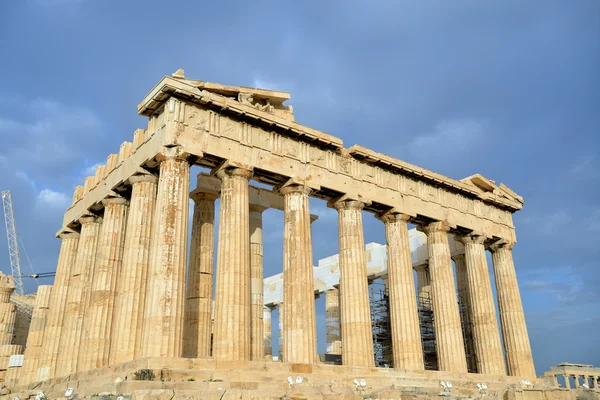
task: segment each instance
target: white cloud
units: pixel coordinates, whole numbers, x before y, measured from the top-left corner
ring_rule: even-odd
[[[45,208],[49,208],[57,210],[64,210],[70,205],[70,201],[69,196],[62,192],[54,191],[50,189],[44,189],[40,191],[36,200],[36,205]]]

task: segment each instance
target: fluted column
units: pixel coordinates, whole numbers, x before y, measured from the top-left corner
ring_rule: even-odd
[[[374,363],[374,354],[370,308],[362,218],[361,211],[365,204],[358,201],[347,200],[338,202],[334,206],[338,212],[339,257],[340,267],[340,301],[342,345],[342,361],[344,365],[373,367]]]
[[[262,214],[266,207],[256,204],[249,204],[250,266],[250,272],[251,328],[251,360],[262,360],[264,357],[264,351],[263,294],[264,279],[263,270],[263,243],[262,220]]]
[[[428,263],[422,263],[424,264],[415,265],[413,269],[417,272],[417,292],[420,297],[422,293],[427,293],[428,296],[430,291],[430,287],[429,270]]]
[[[126,199],[119,197],[112,197],[103,199],[104,211],[103,222],[98,243],[96,259],[93,276],[89,283],[92,287],[90,300],[84,321],[84,326],[81,350],[78,363],[77,371],[85,371],[108,365],[110,348],[114,306],[116,294],[116,288],[122,266],[127,216],[129,208],[129,203]]]
[[[445,222],[437,221],[430,224],[423,228],[427,236],[431,290],[437,353],[439,370],[451,372],[467,372],[466,359],[455,285],[448,238],[449,227]]]
[[[82,332],[84,317],[91,292],[91,284],[96,258],[96,253],[101,224],[101,219],[93,216],[80,217],[81,230],[76,259],[72,269],[64,318],[64,325],[61,335],[57,368],[55,376],[62,376],[74,373],[77,369],[78,358],[82,347]]]
[[[281,189],[284,199],[284,242],[283,279],[284,291],[283,296],[284,318],[284,334],[283,341],[285,358],[286,362],[311,364],[317,362],[316,331],[316,322],[314,300],[314,287],[311,228],[309,201],[310,188],[299,185],[291,185]]]
[[[15,304],[9,302],[10,295],[15,289],[14,284],[9,284],[6,286],[0,286],[0,346],[11,345],[13,340],[15,324],[16,322],[16,308]],[[4,277],[1,272],[0,275],[3,279]]]
[[[470,316],[471,308],[470,295],[468,285],[467,270],[465,254],[457,254],[452,257],[455,263],[455,269],[459,302],[460,315],[463,326],[463,332],[467,357],[468,370],[471,372],[479,372],[477,365],[478,362],[476,354],[473,336],[472,321]]]
[[[424,365],[422,347],[412,265],[411,252],[407,225],[408,215],[394,213],[385,215],[380,218],[385,225],[387,247],[389,302],[392,337],[392,345],[394,368],[414,370],[424,370]]]
[[[252,175],[251,171],[238,168],[224,170],[219,170],[218,175],[222,181],[221,187],[218,244],[215,310],[213,344],[213,357],[218,360],[250,360],[250,274],[248,181]]]
[[[512,244],[497,244],[491,247],[500,317],[508,370],[510,376],[536,377],[528,334],[512,254]]]
[[[494,375],[506,375],[506,370],[497,320],[496,309],[493,295],[484,245],[485,236],[470,235],[460,238],[465,248],[466,266],[468,285],[470,317],[473,333],[473,338],[479,373]]]
[[[263,309],[263,322],[264,326],[263,333],[263,342],[264,348],[263,352],[266,359],[272,360],[272,309],[266,305]]]
[[[183,351],[184,357],[192,358],[199,357],[210,357],[211,353],[212,305],[214,257],[215,205],[218,194],[195,191],[190,196],[194,202],[194,208],[192,224],[192,231],[185,310],[184,329],[184,347]]]
[[[284,358],[283,335],[284,336],[283,332],[284,328],[284,310],[283,303],[279,303],[278,306],[279,311],[278,330],[278,361],[285,361]]]
[[[64,333],[65,313],[73,268],[75,263],[80,236],[78,232],[60,233],[61,245],[54,282],[49,305],[49,310],[43,336],[43,344],[37,370],[37,374],[34,380],[45,380],[55,376],[61,337]]]
[[[337,288],[333,288],[325,292],[326,312],[326,350],[327,354],[341,355],[342,347],[340,327],[340,306],[339,291]]]
[[[110,365],[118,364],[140,358],[142,345],[142,331],[146,291],[146,283],[150,259],[152,226],[153,217],[155,210],[158,179],[152,175],[136,175],[129,179],[132,186],[130,205],[127,221],[124,246],[123,265],[117,287],[110,358]]]
[[[20,372],[19,385],[29,383],[36,380],[37,372],[41,354],[44,335],[44,331],[46,327],[52,289],[51,285],[42,285],[38,287],[35,305],[33,311],[27,339],[27,345],[24,354],[24,359],[22,368]]]
[[[144,313],[142,357],[182,357],[184,307],[186,283],[189,199],[190,164],[183,154],[167,153],[173,150],[167,150],[160,165],[160,170],[151,244],[151,256],[147,278],[146,297]]]

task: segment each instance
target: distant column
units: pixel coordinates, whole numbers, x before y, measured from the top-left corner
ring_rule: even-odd
[[[33,310],[29,331],[22,369],[20,372],[19,385],[36,381],[38,367],[43,344],[44,333],[46,326],[52,288],[50,285],[40,285],[38,289],[36,297],[35,306]]]
[[[340,277],[341,332],[342,336],[342,361],[344,365],[374,367],[374,355],[372,331],[365,250],[361,209],[365,206],[363,202],[347,200],[335,203],[334,207],[338,212],[338,221]]]
[[[278,361],[282,362],[285,361],[284,354],[284,345],[283,347],[284,339],[283,341],[284,336],[283,332],[284,326],[284,308],[282,303],[277,304],[279,312],[278,331]]]
[[[264,312],[263,293],[264,280],[263,267],[263,243],[262,214],[266,207],[256,204],[249,204],[250,266],[250,288],[251,310],[251,360],[262,360],[264,357],[264,327],[263,316]]]
[[[455,269],[459,302],[460,315],[463,327],[463,332],[467,356],[467,360],[468,370],[471,372],[480,372],[477,365],[478,361],[475,348],[473,335],[472,322],[470,315],[471,311],[471,306],[466,263],[465,254],[457,254],[452,257],[455,263]]]
[[[266,305],[263,309],[263,322],[264,326],[263,333],[264,331],[264,336],[263,340],[264,350],[263,350],[265,358],[272,360],[272,321],[271,319],[272,309]]]
[[[53,288],[51,292],[48,315],[43,337],[43,343],[37,373],[34,380],[46,380],[57,375],[55,374],[59,352],[60,340],[63,333],[66,306],[72,272],[75,263],[79,241],[80,233],[72,232],[58,234],[61,241],[61,245]]]
[[[496,310],[493,295],[484,245],[485,237],[476,235],[468,235],[460,238],[465,247],[466,267],[468,284],[470,319],[472,324],[473,338],[477,359],[478,373],[493,375],[506,375],[506,370],[497,320]]]
[[[415,291],[409,238],[407,224],[409,216],[397,213],[391,213],[379,218],[385,223],[388,264],[389,302],[392,336],[392,347],[394,363],[394,368],[414,370],[424,370],[424,364],[418,312]]]
[[[102,227],[100,233],[93,276],[88,283],[92,288],[90,300],[84,321],[84,331],[82,339],[82,348],[79,359],[77,370],[82,371],[98,368],[108,365],[110,348],[114,306],[116,294],[116,288],[122,266],[125,233],[129,202],[123,198],[106,198],[102,202],[105,208]]]
[[[429,268],[431,284],[431,291],[438,362],[439,370],[449,372],[467,372],[465,351],[458,305],[448,238],[449,226],[440,220],[429,224],[423,228],[427,236],[429,259]]]
[[[91,282],[95,263],[97,246],[102,220],[94,216],[87,216],[79,219],[81,226],[81,231],[76,259],[71,272],[64,318],[64,326],[61,333],[59,354],[56,373],[53,375],[57,377],[68,375],[77,371],[78,358],[81,350],[83,322],[91,290]]]
[[[512,254],[513,244],[502,243],[491,246],[498,303],[508,370],[509,376],[532,377],[536,376],[528,334]]]
[[[341,347],[342,349],[340,326],[340,315],[339,292],[338,288],[333,288],[325,292],[326,310],[326,344],[327,348],[326,350],[327,354],[341,355]]]
[[[132,191],[124,244],[123,266],[118,283],[113,328],[113,333],[110,356],[110,365],[118,364],[136,359],[141,357],[142,339],[142,330],[146,292],[146,284],[150,259],[152,227],[153,217],[155,210],[158,178],[152,175],[137,175],[128,179],[132,185]]]
[[[252,175],[252,171],[239,168],[219,170],[218,175],[222,179],[220,201],[220,217],[219,221],[215,310],[213,345],[213,357],[217,360],[250,360],[250,256],[248,182]]]
[[[160,171],[157,194],[156,207],[153,224],[151,260],[149,266],[143,328],[143,357],[182,357],[183,322],[186,280],[189,201],[190,165],[185,154],[170,154],[168,149],[160,165]]]
[[[579,376],[577,375],[573,375],[574,380],[575,388],[580,388],[581,386],[579,380]]]
[[[569,381],[570,377],[568,374],[563,374],[565,384],[565,388],[570,389],[571,389],[570,380]]]
[[[428,263],[424,263],[422,264],[416,265],[412,268],[417,272],[417,292],[420,297],[422,293],[428,292],[426,293],[429,294],[430,288],[429,272],[428,267]]]
[[[284,352],[286,362],[311,364],[317,362],[316,329],[316,322],[314,299],[314,285],[312,251],[311,222],[310,218],[309,201],[310,188],[299,185],[290,185],[281,189],[284,199],[284,261],[283,280],[284,290],[283,297],[284,317]]]
[[[185,304],[184,357],[192,358],[199,357],[211,357],[212,307],[213,280],[214,260],[215,205],[219,194],[195,191],[190,196],[194,202],[190,256],[188,272],[188,285]]]

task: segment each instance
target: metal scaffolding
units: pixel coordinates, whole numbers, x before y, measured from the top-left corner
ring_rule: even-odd
[[[375,366],[386,367],[393,367],[392,341],[391,332],[391,326],[389,310],[389,295],[385,286],[380,283],[374,283],[369,286],[370,304],[373,339],[373,343],[375,362]]]
[[[425,370],[438,370],[436,342],[436,338],[434,326],[434,318],[431,297],[429,291],[422,291],[417,298],[418,313],[421,335]]]

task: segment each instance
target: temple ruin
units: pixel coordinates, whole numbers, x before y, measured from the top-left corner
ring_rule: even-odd
[[[76,189],[57,236],[62,241],[54,285],[39,292],[21,372],[8,388],[23,398],[41,392],[50,398],[61,398],[66,390],[76,391],[79,398],[102,392],[142,398],[159,398],[160,391],[171,390],[176,398],[204,398],[219,390],[257,398],[280,398],[302,392],[306,398],[396,398],[411,393],[471,396],[515,390],[519,399],[536,398],[557,386],[536,375],[512,254],[517,237],[511,215],[523,207],[523,198],[507,187],[477,174],[458,181],[357,145],[346,148],[341,139],[297,123],[291,106],[284,105],[291,95],[280,91],[229,86],[188,79],[181,70],[162,79],[138,104],[138,114],[148,118],[147,128],[135,130],[132,142],[127,142]],[[339,256],[333,263],[313,267],[310,197],[322,199],[338,214]],[[393,368],[376,368],[368,281],[374,277],[385,277],[390,324]],[[262,213],[270,207],[284,212],[283,274],[271,283],[263,275]],[[435,338],[436,370],[426,370],[418,297],[423,291],[429,295]],[[339,355],[340,366],[321,361],[317,352],[315,293],[327,295],[328,352]],[[362,217],[366,212],[380,220],[386,236],[386,245],[365,248]],[[281,362],[269,358],[270,307],[281,307]],[[457,289],[468,304],[469,334],[466,342]],[[492,255],[500,324],[498,320],[486,255]],[[195,188],[190,188],[190,167],[202,166]],[[192,225],[188,227],[190,199],[193,203]],[[215,216],[215,200],[220,200],[220,214]],[[3,305],[10,294],[1,287]],[[8,345],[1,335],[0,352]]]

